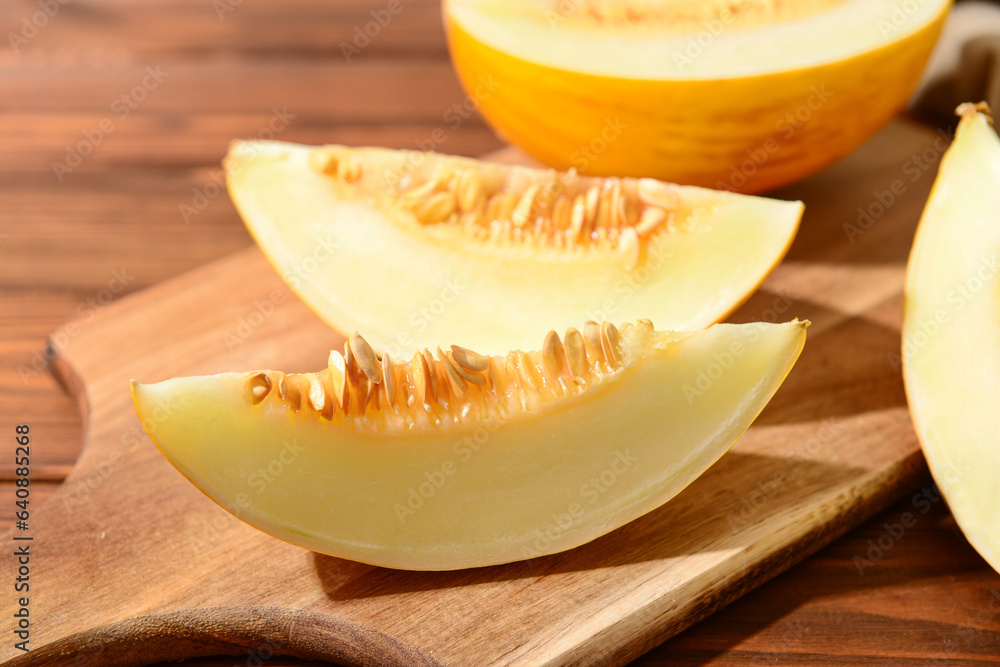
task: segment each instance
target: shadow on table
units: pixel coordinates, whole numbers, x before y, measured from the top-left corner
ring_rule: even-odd
[[[660,568],[659,561],[680,561],[699,554],[751,548],[754,544],[744,535],[756,525],[765,525],[779,515],[808,503],[811,493],[830,493],[826,485],[842,480],[846,481],[860,473],[858,469],[806,460],[734,452],[728,454],[684,491],[664,506],[584,546],[565,552],[505,565],[445,572],[409,572],[351,564],[336,558],[316,553],[311,554],[316,574],[329,598],[338,601],[467,586],[646,564]]]

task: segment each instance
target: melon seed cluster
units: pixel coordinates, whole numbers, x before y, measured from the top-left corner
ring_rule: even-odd
[[[529,352],[514,350],[503,356],[487,356],[453,344],[449,350],[421,350],[408,362],[394,362],[387,353],[379,357],[361,335],[355,334],[345,342],[343,353],[331,351],[327,368],[317,373],[287,374],[276,371],[248,373],[246,397],[253,406],[277,402],[292,412],[308,411],[326,420],[343,420],[353,424],[414,428],[425,423],[441,426],[450,422],[501,420],[516,412],[534,410],[558,398],[578,394],[616,373],[622,366],[621,334],[613,324],[588,321],[581,331],[570,327],[562,338],[553,330],[546,335],[541,350]],[[635,324],[623,324],[623,333],[635,325],[651,333],[654,325],[646,319]]]
[[[464,230],[473,238],[499,246],[527,244],[572,249],[588,247],[617,250],[638,259],[641,242],[670,227],[674,220],[679,198],[672,186],[650,179],[581,177],[572,171],[564,173],[515,167],[506,168],[508,175],[505,183],[487,185],[475,160],[455,158],[441,161],[435,174],[420,182],[408,183],[384,194],[384,200],[411,216],[422,225],[452,225]],[[374,166],[367,167],[361,152],[337,145],[314,150],[310,160],[313,168],[343,183],[361,188],[366,171],[375,172]],[[519,177],[530,173],[527,184],[510,182],[514,173]]]
[[[843,0],[798,0],[794,2],[775,0],[692,0],[685,2],[664,3],[660,0],[577,0],[577,6],[569,18],[579,17],[578,20],[604,25],[640,27],[647,30],[652,26],[661,26],[680,32],[696,33],[716,23],[744,27],[762,24],[774,24],[782,21],[802,18],[838,4]]]

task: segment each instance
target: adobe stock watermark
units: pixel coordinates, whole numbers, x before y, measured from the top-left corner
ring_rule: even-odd
[[[83,138],[74,145],[66,146],[66,154],[62,161],[53,161],[51,165],[58,182],[62,182],[65,176],[77,168],[102,144],[106,137],[116,131],[118,124],[128,118],[135,109],[148,97],[150,93],[158,88],[171,73],[162,70],[159,65],[145,67],[145,75],[140,82],[124,93],[113,99],[110,105],[111,116],[103,117],[95,127],[82,130],[81,133]]]
[[[590,0],[557,0],[554,8],[549,8],[545,10],[545,17],[549,25],[550,29],[555,29],[558,25],[578,12],[581,8],[590,4]]]
[[[151,437],[155,435],[160,426],[172,417],[175,412],[174,406],[164,398],[157,398],[151,405],[147,405],[140,417],[141,431],[147,434]],[[122,437],[122,443],[127,439],[135,438],[141,442],[138,431],[127,431]]]
[[[695,401],[712,388],[715,384],[750,348],[760,337],[764,329],[762,325],[778,321],[789,309],[794,301],[791,293],[783,292],[776,297],[771,306],[761,312],[758,321],[742,324],[749,333],[747,340],[748,345],[742,340],[733,341],[728,348],[713,352],[712,361],[700,368],[693,383],[685,383],[682,390],[688,403],[693,405]]]
[[[413,310],[408,318],[409,330],[400,331],[393,342],[387,345],[385,350],[391,357],[400,358],[404,349],[408,350],[415,347],[411,332],[421,333],[425,331],[447,311],[451,305],[458,301],[470,286],[472,277],[467,273],[461,273],[446,280],[442,285],[438,295]]]
[[[567,532],[581,524],[589,512],[595,508],[603,495],[619,484],[620,480],[629,478],[638,466],[639,458],[632,454],[629,449],[614,451],[606,468],[600,473],[581,483],[578,492],[579,499],[569,503],[564,510],[555,512],[550,515],[550,521],[543,527],[536,529],[534,538],[530,544],[522,548],[522,558],[527,559],[534,558],[550,549],[554,542]]]
[[[449,139],[449,135],[446,129],[457,130],[478,110],[482,102],[487,101],[503,84],[491,75],[483,75],[478,78],[471,94],[467,95],[460,101],[453,104],[442,113],[443,126],[435,127],[426,138],[413,140],[416,151],[410,151],[404,154],[403,165],[394,168],[386,167],[382,173],[382,178],[387,188],[397,187],[409,177],[413,171],[421,167],[427,158],[426,153],[434,152]]]
[[[502,422],[498,420],[483,420],[472,432],[453,443],[451,450],[452,456],[444,460],[432,470],[425,471],[422,479],[416,482],[408,488],[405,500],[394,504],[393,511],[401,525],[423,508],[427,502],[433,499],[459,471],[462,465],[466,463],[488,442],[490,438],[500,427]]]
[[[49,23],[70,0],[38,0],[36,4],[39,9],[28,16],[22,16],[20,29],[17,33],[10,30],[7,34],[8,41],[14,53],[19,53],[21,48],[37,35],[42,28],[46,27]]]
[[[282,450],[264,466],[259,468],[247,477],[247,484],[256,495],[260,495],[298,459],[301,453],[305,451],[305,447],[298,444],[296,439],[282,441]]]
[[[193,197],[189,203],[182,203],[178,205],[179,213],[186,224],[190,224],[192,220],[208,207],[209,203],[226,190],[226,176],[234,176],[238,174],[241,168],[239,162],[226,161],[224,168],[213,170],[209,177],[208,182],[203,185],[192,188]],[[271,116],[267,124],[245,140],[250,141],[269,141],[274,139],[277,134],[285,130],[296,115],[288,111],[286,106],[280,109],[273,107]],[[251,158],[257,153],[257,147],[251,143],[243,145],[243,156]]]
[[[801,640],[810,632],[811,626],[797,619],[784,622],[784,628],[778,645],[786,648],[793,643]]]
[[[304,283],[311,282],[320,268],[334,257],[340,246],[339,242],[330,232],[324,237],[317,239],[309,255],[293,263],[284,273],[283,280],[294,290],[299,290]]]
[[[82,479],[82,483],[66,489],[61,495],[64,507],[68,508],[72,505],[87,501],[97,489],[110,479],[115,471],[125,459],[126,455],[137,448],[149,443],[149,439],[141,425],[134,425],[124,431],[119,438],[120,447],[111,451],[94,466],[94,471]],[[155,407],[152,415],[148,416],[147,421],[149,426],[155,429],[156,425],[166,419],[172,414],[172,410],[162,399]]]
[[[902,338],[902,354],[891,352],[887,354],[887,358],[894,371],[900,371],[904,360],[909,360],[933,339],[955,314],[987,286],[992,285],[1000,269],[1000,260],[995,252],[949,291],[946,296],[947,307],[938,308],[931,317],[921,320],[917,325],[917,329]]]
[[[341,41],[339,46],[346,62],[351,63],[353,58],[361,54],[392,22],[412,0],[388,0],[384,7],[370,10],[369,14],[372,18],[361,25],[355,25],[351,42]]]
[[[296,438],[289,440],[282,440],[280,451],[268,461],[249,474],[246,479],[247,490],[236,494],[232,501],[221,506],[239,520],[253,505],[253,497],[263,494],[272,484],[295,464],[306,448],[298,443]],[[195,546],[207,547],[216,542],[221,534],[233,525],[230,517],[222,513],[214,512],[209,520],[200,522],[199,530],[190,530]]]
[[[933,504],[940,502],[941,496],[936,486],[932,486],[924,488],[911,497],[911,507],[919,513],[908,511],[901,513],[897,520],[883,523],[884,532],[874,539],[867,540],[868,547],[864,555],[855,555],[852,560],[860,576],[864,576],[867,569],[871,567],[884,558],[905,535],[907,531],[917,525],[918,515],[926,515],[930,510]],[[969,470],[963,466],[963,471],[952,470],[948,473],[957,476]]]
[[[880,19],[877,23],[877,28],[883,37],[890,37],[907,27],[910,18],[923,8],[927,3],[928,0],[902,0],[893,5],[891,9],[885,17]]]
[[[630,125],[621,120],[620,115],[613,118],[606,118],[600,131],[588,142],[577,147],[570,155],[571,164],[579,171],[585,172],[594,160],[606,152],[611,144],[618,140]]]
[[[265,299],[254,299],[252,311],[240,317],[235,326],[225,331],[223,335],[224,341],[229,351],[233,352],[253,335],[276,311],[278,307],[286,301],[286,293],[280,289],[274,289]]]
[[[586,318],[598,322],[615,320],[614,314],[630,299],[645,287],[663,264],[671,259],[667,249],[660,244],[651,243],[643,260],[623,278],[618,280],[612,287],[612,292],[614,296],[606,298],[595,308],[588,310]],[[776,303],[776,309],[782,306]],[[787,310],[786,306],[780,312]]]
[[[228,14],[235,12],[237,8],[243,4],[243,0],[213,0],[212,6],[216,13],[219,21],[224,21]]]
[[[106,649],[102,643],[86,649],[86,653],[79,653],[74,656],[73,667],[92,667],[103,664],[103,658],[99,657],[104,654]]]
[[[233,526],[232,518],[240,519],[251,506],[251,499],[248,493],[241,493],[232,501],[222,506],[227,512],[211,512],[211,516],[203,518],[199,516],[197,525],[189,526],[186,533],[191,536],[191,545],[195,548],[209,548],[217,542],[220,536]]]
[[[266,641],[252,649],[246,649],[247,656],[244,664],[248,667],[264,667],[265,663],[277,655],[285,647]]]
[[[808,464],[824,446],[835,440],[843,430],[843,423],[835,418],[824,418],[820,423],[814,434],[807,439],[795,445],[784,460],[795,462],[772,471],[762,480],[758,480],[753,489],[741,497],[738,511],[727,512],[727,522],[733,535],[746,528],[771,500],[796,477],[796,473]]]
[[[77,480],[75,484],[64,490],[61,496],[64,508],[87,501],[97,489],[110,479],[116,468],[124,459],[124,454],[116,448],[103,458],[94,466],[94,470],[81,480]]]
[[[753,175],[781,151],[782,145],[796,135],[834,95],[833,91],[828,90],[826,84],[812,86],[806,99],[803,103],[777,120],[774,125],[774,131],[777,136],[769,136],[759,146],[747,149],[745,153],[747,157],[738,164],[730,165],[729,181],[717,181],[714,187],[720,190],[734,191],[744,186]]]
[[[700,30],[689,34],[683,49],[679,51],[674,51],[672,58],[679,71],[682,71],[703,55],[726,30],[736,22],[738,14],[746,8],[751,5],[751,0],[734,0],[719,9],[717,16],[707,16],[700,21]]]
[[[27,385],[30,379],[45,370],[54,356],[82,331],[84,327],[117,298],[135,278],[124,266],[121,270],[113,270],[106,286],[79,303],[76,310],[78,319],[68,323],[50,336],[50,344],[43,353],[34,350],[29,365],[19,364],[17,370],[23,384]]]
[[[952,135],[939,127],[933,144],[908,158],[901,166],[902,174],[907,178],[895,178],[885,190],[876,189],[872,191],[872,200],[868,205],[858,206],[856,222],[846,222],[842,226],[848,241],[852,244],[889,211],[898,200],[906,194],[910,186],[920,180],[922,176],[935,167],[941,157],[951,145]]]
[[[971,623],[959,623],[954,626],[954,638],[943,642],[943,651],[946,657],[932,657],[927,660],[928,665],[939,665],[951,667],[965,659],[967,655],[977,654],[977,650],[968,651],[972,647],[982,646],[982,628],[987,628],[996,624],[1000,618],[1000,587],[995,586],[986,591],[982,591],[985,601],[981,606],[973,605],[969,612],[973,617]],[[962,654],[960,659],[956,660],[957,654]]]
[[[478,111],[482,102],[488,100],[503,84],[494,78],[491,73],[479,77],[471,95],[467,95],[460,101],[453,104],[442,113],[442,120],[449,129],[456,130],[460,128],[468,118]],[[435,139],[432,132],[431,142],[425,141],[423,146],[419,140],[414,142],[418,150],[434,150],[433,146],[444,142],[446,137],[439,140]]]

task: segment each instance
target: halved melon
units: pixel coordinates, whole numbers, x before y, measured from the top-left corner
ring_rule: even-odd
[[[363,330],[374,348],[400,355],[447,340],[488,354],[532,347],[550,328],[565,329],[587,319],[623,321],[649,317],[667,330],[701,329],[725,317],[755,289],[784,255],[793,238],[803,209],[802,204],[675,186],[648,179],[599,179],[422,152],[336,146],[317,148],[277,142],[234,143],[226,160],[230,194],[260,248],[289,285],[323,320],[343,334]]]
[[[760,192],[804,178],[856,148],[901,109],[916,86],[941,29],[950,0],[528,0],[444,0],[444,17],[452,59],[473,107],[505,138],[549,166],[592,174],[641,176],[743,192]]]
[[[913,421],[931,471],[963,533],[994,569],[1000,571],[1000,412],[994,404],[1000,394],[1000,140],[990,125],[987,107],[967,104],[959,108],[962,118],[953,144],[946,153],[919,226],[908,264],[902,351],[905,384]]]
[[[776,391],[803,348],[807,323],[718,325],[697,333],[655,332],[648,320],[620,327],[588,321],[581,331],[569,329],[563,338],[550,331],[539,351],[487,356],[459,347],[417,352],[409,362],[397,363],[388,354],[380,359],[357,334],[345,344],[345,354],[332,352],[327,370],[295,376],[269,371],[171,379],[154,385],[131,385],[136,408],[148,433],[168,460],[210,498],[242,520],[278,538],[323,553],[391,568],[443,570],[499,564],[557,552],[586,543],[656,508],[678,493],[732,446]]]

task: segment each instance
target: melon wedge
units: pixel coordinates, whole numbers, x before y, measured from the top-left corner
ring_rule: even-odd
[[[931,472],[961,529],[972,544],[994,569],[1000,571],[1000,412],[994,404],[1000,394],[1000,139],[991,127],[985,105],[960,107],[962,118],[953,143],[945,155],[921,220],[908,263],[902,353],[905,384],[912,418]]]
[[[332,352],[327,370],[299,376],[270,371],[178,378],[150,385],[132,384],[133,401],[147,431],[165,457],[200,490],[238,518],[278,538],[315,551],[385,567],[420,570],[446,570],[504,563],[562,551],[588,542],[660,506],[683,489],[734,444],[779,387],[803,348],[807,323],[718,325],[697,333],[658,332],[647,321],[618,327],[590,322],[561,336],[550,331],[539,351],[487,356],[459,347],[420,351],[408,362],[396,363],[387,355],[379,359],[362,337],[352,335],[343,354]]]
[[[444,18],[453,63],[473,106],[506,139],[542,162],[558,169],[576,168],[588,174],[641,176],[743,192],[761,192],[804,178],[855,149],[898,113],[914,90],[939,35],[951,0],[736,0],[730,1],[676,0],[444,0]]]
[[[226,160],[229,191],[248,228],[266,257],[301,299],[329,325],[344,334],[362,330],[373,346],[397,356],[447,341],[491,354],[536,345],[550,328],[564,329],[588,319],[622,321],[649,318],[667,330],[695,330],[721,320],[751,294],[781,259],[794,237],[803,208],[801,204],[671,185],[648,179],[599,179],[422,152],[336,146],[318,148],[277,142],[234,143]]]

